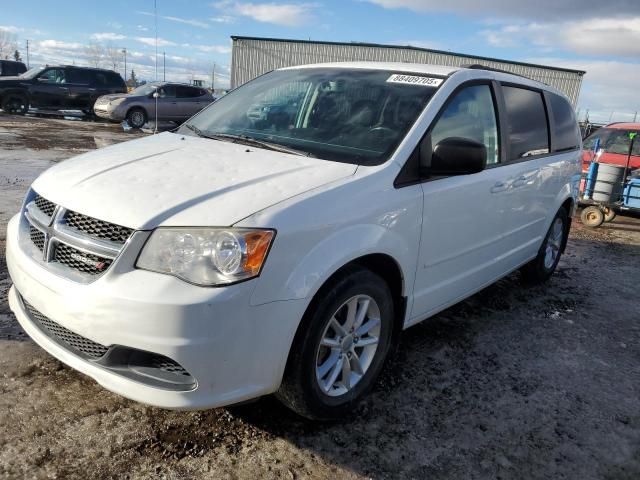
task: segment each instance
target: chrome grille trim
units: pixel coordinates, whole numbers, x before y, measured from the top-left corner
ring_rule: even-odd
[[[70,211],[45,199],[36,193],[34,198],[26,204],[23,214],[27,224],[22,233],[37,252],[42,252],[39,260],[67,278],[84,283],[90,283],[107,271],[111,265],[121,252],[134,230]],[[73,214],[72,226],[67,223],[69,214]],[[43,209],[51,211],[53,205],[53,213],[48,217]],[[63,251],[57,255],[58,247]]]

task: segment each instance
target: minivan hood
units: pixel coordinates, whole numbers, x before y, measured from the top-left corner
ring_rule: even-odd
[[[115,145],[81,155],[55,165],[40,176],[32,185],[36,192],[53,202],[80,213],[135,229],[149,229],[161,226],[229,226],[258,211],[296,195],[355,173],[356,165],[309,158],[220,141],[169,133],[157,135]]]

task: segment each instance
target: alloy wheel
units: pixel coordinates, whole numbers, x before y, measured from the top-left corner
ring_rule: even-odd
[[[373,361],[378,347],[381,324],[379,307],[373,298],[367,295],[356,295],[344,302],[331,317],[323,332],[316,356],[316,379],[322,392],[329,396],[336,397],[343,395],[355,387],[366,373]]]

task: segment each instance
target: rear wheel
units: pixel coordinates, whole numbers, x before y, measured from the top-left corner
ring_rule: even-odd
[[[565,209],[561,208],[557,213],[540,248],[536,258],[521,268],[521,272],[523,279],[528,283],[541,283],[547,280],[554,272],[558,264],[568,236],[569,228],[569,220],[568,215]]]
[[[2,104],[2,108],[5,113],[20,114],[26,114],[28,110],[29,105],[25,97],[21,95],[9,95],[3,100]]]
[[[276,395],[284,404],[302,416],[313,419],[327,420],[341,418],[371,389],[380,373],[394,338],[394,311],[391,293],[385,281],[369,270],[354,267],[321,290],[305,315],[291,350],[282,384]]]
[[[597,206],[590,206],[583,209],[581,213],[581,220],[584,225],[591,228],[595,228],[600,226],[605,220],[605,215],[601,209]]]
[[[616,211],[612,208],[608,207],[604,207],[604,222],[610,222],[615,219],[617,215]]]
[[[126,119],[129,125],[134,128],[142,128],[147,122],[147,114],[143,109],[139,108],[132,108],[127,114]]]

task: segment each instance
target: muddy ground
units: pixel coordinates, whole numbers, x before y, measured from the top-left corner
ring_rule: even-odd
[[[607,227],[589,231],[576,221],[558,273],[544,286],[525,288],[515,274],[434,318],[404,332],[398,354],[389,364],[375,390],[352,416],[337,424],[316,424],[298,418],[269,397],[242,407],[190,413],[162,411],[120,398],[50,357],[25,336],[9,311],[5,296],[9,285],[4,256],[0,254],[0,478],[185,478],[419,478],[440,478],[640,479],[640,219],[619,217]],[[5,226],[34,177],[51,164],[85,150],[134,137],[117,126],[0,115],[0,252],[4,252]]]

